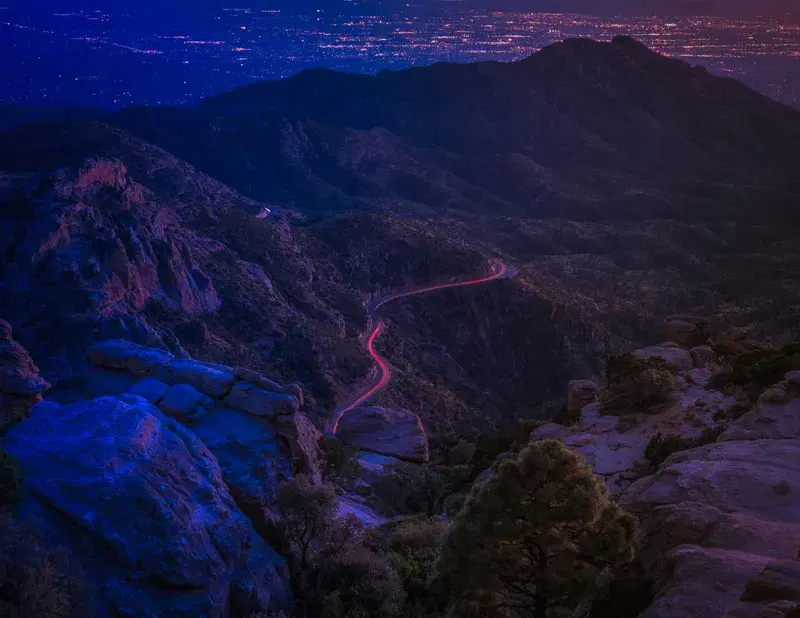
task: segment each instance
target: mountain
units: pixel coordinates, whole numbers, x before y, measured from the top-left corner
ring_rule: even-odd
[[[679,311],[705,315],[717,326],[749,325],[765,338],[790,338],[800,326],[797,277],[800,114],[727,79],[654,53],[624,36],[609,43],[570,39],[515,63],[446,64],[369,76],[312,70],[284,80],[259,83],[205,101],[194,108],[131,108],[94,120],[69,119],[22,127],[0,138],[3,201],[0,299],[17,336],[52,383],[79,378],[85,341],[120,335],[208,360],[252,366],[277,380],[305,383],[313,416],[322,421],[365,377],[370,366],[357,338],[365,325],[364,300],[372,295],[481,274],[492,256],[518,269],[517,279],[413,298],[385,312],[389,327],[379,345],[396,370],[383,401],[417,411],[433,432],[541,411],[562,393],[568,377],[597,375],[608,354],[651,338],[660,319]]]

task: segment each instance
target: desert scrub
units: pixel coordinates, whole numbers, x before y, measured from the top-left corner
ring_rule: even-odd
[[[769,387],[783,380],[786,373],[791,370],[800,369],[800,343],[794,343],[778,348],[760,348],[748,350],[732,359],[728,367],[721,372],[715,375],[709,383],[709,387],[720,391],[729,393],[739,391],[743,394],[747,402],[752,403],[756,401],[761,393]]]
[[[662,406],[670,401],[675,385],[675,378],[662,360],[656,359],[639,360],[631,354],[623,354],[610,357],[606,366],[606,378],[607,384],[600,396],[601,411],[605,414],[620,414],[640,412],[655,412]]]
[[[674,453],[700,447],[715,442],[719,436],[724,430],[724,426],[721,425],[713,428],[706,428],[698,438],[686,438],[682,436],[672,434],[664,435],[660,432],[654,435],[649,441],[644,454],[646,459],[655,467],[661,465],[668,457]]]

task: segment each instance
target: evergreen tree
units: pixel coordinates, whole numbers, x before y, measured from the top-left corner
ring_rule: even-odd
[[[544,440],[527,446],[516,458],[501,462],[490,480],[483,485],[476,487],[445,539],[438,567],[438,582],[450,596],[451,616],[546,617],[569,614],[597,594],[597,590],[615,568],[633,560],[636,524],[633,517],[608,500],[605,487],[580,457],[555,440]]]

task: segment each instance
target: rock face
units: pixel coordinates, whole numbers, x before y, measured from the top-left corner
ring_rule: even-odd
[[[766,580],[782,582],[796,566],[785,562],[797,557],[800,546],[800,428],[800,387],[787,380],[770,389],[770,396],[762,398],[754,408],[731,425],[716,443],[670,456],[655,474],[637,481],[622,495],[621,504],[640,517],[642,524],[645,563],[661,581],[657,597],[641,618],[712,618],[779,615],[760,612],[771,603],[792,598],[793,591],[777,582],[768,594]]]
[[[356,446],[366,451],[407,461],[420,463],[428,461],[429,453],[427,437],[419,417],[407,410],[396,410],[378,407],[361,407],[349,411],[340,419],[337,435],[345,444]]]
[[[236,375],[231,368],[216,364],[205,363],[190,359],[177,359],[161,365],[155,369],[154,377],[167,384],[187,384],[205,394],[219,399],[229,393],[236,380]]]
[[[299,409],[299,401],[292,395],[270,392],[264,390],[248,382],[239,381],[232,389],[225,401],[228,406],[241,409],[258,416],[275,417],[280,415],[293,414]]]
[[[93,366],[107,369],[128,371],[133,373],[142,374],[149,372],[168,362],[174,358],[173,354],[163,350],[145,347],[126,340],[119,339],[99,342],[89,347],[87,355]]]
[[[25,348],[12,339],[13,332],[11,325],[4,320],[0,319],[0,434],[13,423],[25,417],[35,403],[41,400],[42,393],[50,387],[49,383],[39,376],[39,371]]]
[[[568,383],[567,391],[566,408],[567,414],[571,416],[579,413],[587,405],[594,402],[597,398],[598,386],[596,382],[589,380],[573,380]]]
[[[241,509],[251,520],[257,531],[269,533],[267,529],[274,519],[271,507],[276,497],[278,484],[292,475],[290,459],[275,426],[265,419],[254,416],[243,411],[217,408],[205,415],[192,425],[192,429],[215,456],[232,495]]]
[[[24,497],[19,509],[21,517],[38,518],[59,543],[70,548],[98,584],[98,615],[165,616],[223,616],[289,609],[291,596],[285,562],[261,540],[230,495],[217,461],[203,443],[192,433],[136,395],[91,400],[53,411],[53,404],[43,404],[4,437],[4,447],[17,458],[25,480]]]
[[[286,439],[290,448],[293,468],[296,472],[307,475],[313,482],[318,483],[322,482],[322,470],[324,465],[318,445],[322,435],[303,414],[295,413],[288,415],[282,415],[277,418],[279,434]]]
[[[664,331],[665,339],[686,348],[691,348],[707,344],[709,339],[709,326],[707,321],[696,318],[692,316],[675,316],[668,319],[665,324]]]

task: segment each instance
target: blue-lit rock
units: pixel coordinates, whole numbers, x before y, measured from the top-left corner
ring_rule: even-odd
[[[101,367],[106,369],[123,370],[135,373],[145,373],[171,360],[175,355],[163,350],[145,347],[123,339],[115,339],[95,343],[88,349],[87,354],[91,363],[96,367]]]
[[[232,498],[215,457],[197,436],[139,397],[128,395],[123,398],[105,397],[55,409],[53,405],[37,406],[29,418],[13,428],[4,438],[4,448],[17,459],[25,479],[23,499],[18,508],[19,518],[34,521],[58,544],[68,547],[82,563],[92,581],[97,583],[97,616],[228,616],[233,606],[240,615],[290,608],[291,597],[286,566],[282,558],[263,542]]]
[[[153,376],[166,384],[187,384],[207,395],[218,398],[225,396],[230,390],[236,380],[236,376],[230,367],[188,359],[176,359],[157,368]]]

